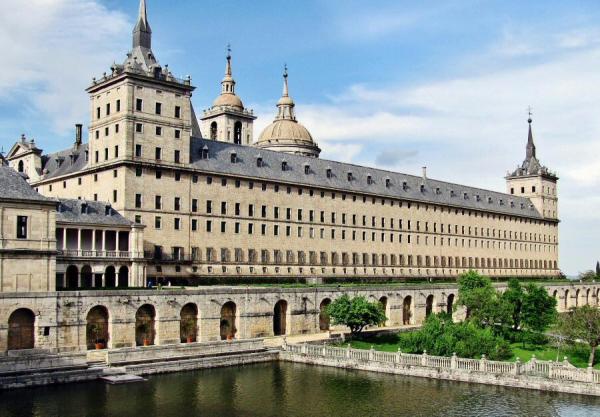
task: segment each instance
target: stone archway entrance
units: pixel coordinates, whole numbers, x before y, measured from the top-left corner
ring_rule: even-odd
[[[450,294],[447,298],[446,309],[446,313],[451,316],[453,315],[453,311],[454,299],[455,298],[454,294]]]
[[[221,340],[230,340],[234,338],[237,331],[235,326],[236,318],[236,305],[233,301],[229,301],[223,305],[221,309],[220,320],[220,334]]]
[[[434,297],[433,295],[429,295],[426,299],[426,306],[425,313],[425,317],[428,317],[433,311],[433,307]]]
[[[287,301],[283,300],[279,300],[275,305],[274,309],[273,324],[273,332],[275,336],[286,335],[286,327],[287,305]]]
[[[327,298],[325,298],[325,299],[321,301],[319,309],[320,313],[319,314],[319,328],[321,332],[328,331],[330,328],[330,318],[327,312],[327,308],[331,303],[331,299]]]
[[[93,285],[93,276],[91,267],[88,265],[84,265],[81,270],[81,287],[87,289],[91,288]]]
[[[7,349],[12,350],[33,349],[35,345],[35,335],[34,331],[35,327],[35,315],[31,310],[24,308],[16,309],[9,317],[8,322],[8,332]]]
[[[127,266],[121,266],[118,273],[118,287],[120,288],[124,288],[128,287],[129,281],[129,270]]]
[[[180,313],[180,339],[181,343],[191,343],[197,341],[197,331],[198,309],[196,304],[192,303],[187,303],[189,304],[184,305]]]
[[[403,301],[403,325],[407,325],[411,324],[412,313],[411,308],[412,300],[411,296],[406,296]]]
[[[73,265],[69,265],[66,270],[65,277],[65,287],[68,289],[74,289],[78,288],[79,282],[79,274],[77,266]]]
[[[155,308],[149,304],[144,304],[136,311],[136,346],[142,346],[153,345],[155,342]]]
[[[113,266],[108,266],[105,271],[105,287],[112,288],[116,287],[116,274],[115,267]]]
[[[381,298],[380,296],[379,302],[381,305],[386,318],[385,322],[384,322],[380,325],[383,326],[387,325],[388,317],[388,310],[387,306],[388,302],[388,298],[386,296],[382,296]]]
[[[92,308],[88,313],[86,319],[86,344],[88,350],[95,349],[102,349],[107,347],[109,339],[109,317],[107,308],[99,305]]]

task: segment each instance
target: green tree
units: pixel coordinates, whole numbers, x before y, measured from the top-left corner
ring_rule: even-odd
[[[523,289],[519,281],[515,278],[511,278],[508,283],[507,289],[505,291],[502,295],[502,298],[512,306],[512,326],[513,330],[518,330],[521,324],[521,320],[522,306],[524,294]]]
[[[360,333],[367,325],[378,325],[385,322],[386,318],[383,307],[380,302],[370,302],[364,297],[360,296],[351,298],[346,294],[335,300],[328,306],[326,311],[334,325],[344,325],[349,327],[353,336]]]
[[[558,328],[559,333],[565,337],[571,343],[575,343],[582,341],[588,344],[591,349],[588,362],[592,367],[595,359],[595,353],[597,348],[600,343],[600,309],[586,305],[579,307],[574,308],[567,314],[562,316]]]
[[[600,261],[597,261],[596,268],[596,277],[600,279]]]
[[[478,325],[484,327],[504,326],[510,323],[513,310],[512,305],[504,299],[494,288],[489,278],[481,275],[475,271],[470,270],[459,277],[458,282],[458,304],[464,306],[467,311],[467,320],[473,321]]]
[[[525,288],[522,300],[521,323],[524,330],[541,333],[545,331],[551,324],[555,322],[557,315],[556,304],[556,299],[548,294],[545,288],[533,284],[529,284]]]
[[[578,278],[582,281],[586,282],[587,281],[592,281],[596,279],[596,273],[593,272],[595,271],[589,270],[579,273]]]

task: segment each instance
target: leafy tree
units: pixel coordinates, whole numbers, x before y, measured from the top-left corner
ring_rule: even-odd
[[[592,281],[596,279],[596,273],[593,272],[595,271],[590,270],[586,270],[588,271],[580,272],[578,278],[582,281]]]
[[[502,295],[502,299],[511,304],[512,308],[512,326],[513,330],[518,330],[521,324],[522,305],[523,301],[524,294],[523,289],[519,281],[515,278],[511,278],[508,283],[508,287]]]
[[[498,325],[503,326],[510,323],[512,314],[514,309],[510,303],[502,298],[502,297],[493,287],[490,279],[479,274],[475,271],[470,270],[459,277],[458,284],[458,304],[465,306],[467,313],[467,319],[483,327],[494,326]]]
[[[562,316],[558,328],[559,333],[566,338],[571,343],[576,344],[579,340],[587,343],[591,349],[588,362],[593,366],[595,358],[595,352],[600,342],[600,309],[587,305],[573,308],[568,314]]]
[[[380,302],[370,302],[364,297],[360,296],[351,298],[346,294],[335,300],[328,306],[326,311],[334,325],[344,325],[349,327],[353,336],[361,332],[367,325],[378,325],[385,322],[386,318],[383,307]]]
[[[600,261],[597,261],[596,268],[596,274],[597,278],[600,278]]]
[[[521,323],[524,330],[541,333],[545,331],[551,324],[555,322],[557,315],[556,304],[556,299],[548,294],[545,288],[532,284],[528,284],[525,289],[522,300]]]

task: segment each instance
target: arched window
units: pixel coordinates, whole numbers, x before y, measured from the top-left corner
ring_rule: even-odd
[[[223,305],[221,309],[220,320],[220,334],[221,340],[230,340],[234,338],[237,331],[235,324],[236,320],[236,304],[230,301]]]
[[[273,324],[273,332],[275,336],[286,335],[286,330],[287,302],[284,300],[279,300],[275,305],[274,309]]]
[[[24,171],[24,163],[21,159],[18,163],[18,172],[23,173]]]
[[[217,124],[216,122],[212,122],[210,126],[210,137],[212,140],[216,140],[217,138]]]
[[[242,142],[242,124],[240,121],[236,121],[234,125],[234,143],[237,144],[241,144]]]
[[[155,315],[156,317],[155,309],[152,305],[144,304],[137,310],[135,318],[136,318],[136,345],[139,346],[143,345],[146,346],[154,344],[155,334]]]
[[[328,314],[327,313],[327,308],[331,302],[330,298],[326,298],[320,303],[319,312],[319,327],[320,331],[328,331],[330,328],[330,318]]]
[[[8,350],[33,349],[35,342],[34,331],[35,315],[31,310],[24,308],[19,308],[10,315],[8,321],[8,335],[7,346]]]
[[[109,316],[107,308],[99,305],[92,308],[88,313],[86,319],[86,344],[88,350],[95,349],[106,349],[109,338],[109,329],[108,320]]]
[[[188,303],[181,309],[180,316],[180,339],[181,343],[191,343],[197,341],[198,323],[198,309],[196,304],[192,303]]]

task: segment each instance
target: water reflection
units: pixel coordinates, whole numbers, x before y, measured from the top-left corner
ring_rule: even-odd
[[[148,417],[157,416],[257,417],[286,416],[296,417],[369,416],[574,416],[600,416],[600,399],[580,396],[431,380],[285,363],[268,363],[235,368],[227,368],[153,376],[145,383],[116,386],[95,382],[12,391],[0,393],[0,416],[13,417],[31,416],[40,417],[111,416],[117,417],[138,416]]]

